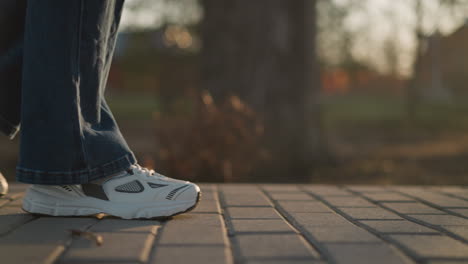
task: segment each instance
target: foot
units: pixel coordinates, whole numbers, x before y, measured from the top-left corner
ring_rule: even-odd
[[[6,195],[8,191],[8,184],[6,180],[2,174],[1,172],[0,174],[0,196]]]
[[[163,217],[171,216],[193,210],[200,200],[200,190],[198,186],[189,182],[172,179],[136,165],[129,170],[105,180],[101,183],[94,183],[78,185],[63,185],[59,186],[33,185],[26,193],[23,203],[23,208],[26,212],[57,216],[76,216],[91,215],[99,213],[104,213],[126,219]]]

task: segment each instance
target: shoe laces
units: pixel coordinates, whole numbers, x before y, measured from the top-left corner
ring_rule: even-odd
[[[135,163],[133,170],[135,170],[140,174],[142,174],[148,177],[149,178],[153,177],[162,178],[162,179],[167,178],[167,177],[160,174],[151,169],[146,168],[141,166],[142,165],[136,164]]]

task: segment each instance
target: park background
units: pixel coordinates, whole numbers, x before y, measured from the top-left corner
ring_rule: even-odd
[[[107,97],[125,137],[141,163],[169,176],[200,182],[283,182],[409,184],[468,184],[468,0],[312,0],[127,0],[107,90]],[[9,179],[13,181],[19,141],[1,137],[0,142],[0,168]]]

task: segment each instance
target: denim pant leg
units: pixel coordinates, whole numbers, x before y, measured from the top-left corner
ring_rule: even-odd
[[[17,179],[22,182],[37,184],[81,184],[125,170],[137,162],[122,136],[111,112],[103,96],[111,63],[120,17],[124,0],[28,0],[23,50],[20,160],[17,169]]]
[[[26,9],[26,0],[4,0],[0,2],[0,131],[12,139],[19,131],[20,119],[21,89],[22,48],[23,37],[24,29],[24,20]]]

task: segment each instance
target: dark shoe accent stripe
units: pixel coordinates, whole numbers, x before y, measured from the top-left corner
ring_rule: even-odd
[[[189,186],[190,185],[184,185],[182,186],[177,188],[168,193],[167,197],[166,198],[166,199],[171,200],[172,200],[172,199],[177,192]]]
[[[150,182],[147,182],[148,185],[152,188],[159,188],[164,187],[169,185],[166,184],[158,184]]]
[[[89,184],[84,184],[80,185],[82,186],[83,193],[88,196],[103,200],[109,200],[101,185],[94,184],[88,183]]]
[[[61,185],[63,186],[59,186],[61,187],[67,191],[70,192],[74,191],[67,185]]]

